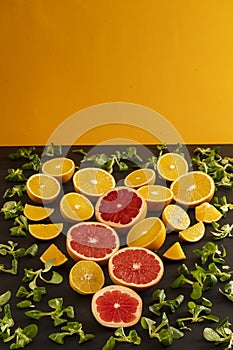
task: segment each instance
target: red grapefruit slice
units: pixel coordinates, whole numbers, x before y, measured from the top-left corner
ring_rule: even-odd
[[[111,279],[113,283],[123,285],[135,289],[139,290],[143,290],[153,286],[159,282],[163,275],[164,271],[164,266],[162,261],[159,256],[155,253],[146,248],[130,247],[126,247],[119,250],[114,254],[113,254],[109,260],[108,267],[109,274]]]
[[[82,260],[90,260],[103,264],[107,262],[111,255],[119,249],[120,245],[120,241],[118,236],[114,229],[104,224],[95,222],[83,222],[71,226],[67,233],[66,241],[66,245],[67,251],[70,256],[74,261]]]
[[[96,320],[102,325],[108,327],[116,328],[123,327],[129,327],[135,325],[140,319],[142,312],[142,300],[140,296],[133,290],[127,287],[116,285],[110,285],[101,289],[95,293],[92,299],[92,305],[91,303],[92,312]]]
[[[120,186],[113,189],[111,189],[98,199],[95,207],[95,211],[96,219],[99,221],[109,225],[110,226],[118,228],[124,228],[129,227],[133,225],[140,220],[145,218],[147,211],[147,207],[145,199],[135,190],[131,188],[124,186]]]

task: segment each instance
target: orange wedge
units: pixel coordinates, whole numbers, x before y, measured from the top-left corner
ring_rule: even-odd
[[[140,247],[147,248],[152,250],[156,250],[160,248],[164,244],[166,237],[166,230],[164,225],[162,221],[157,217],[149,217],[140,221],[133,226],[130,230],[127,235],[127,245],[130,247]]]
[[[164,257],[170,260],[181,260],[186,259],[186,256],[179,242],[175,242],[174,244],[167,249],[163,255],[163,257]]]
[[[199,222],[191,226],[184,230],[179,232],[179,238],[180,238],[185,241],[190,242],[196,242],[200,240],[204,237],[205,231],[205,226],[202,221]]]
[[[162,219],[165,225],[169,230],[174,231],[180,231],[186,229],[190,226],[190,220],[189,216],[184,209],[174,204],[169,204],[169,205],[165,207],[162,213]]]
[[[51,244],[43,253],[40,257],[40,260],[44,263],[52,259],[54,259],[53,267],[54,266],[59,266],[63,264],[68,260],[67,258],[55,244]]]
[[[79,170],[74,174],[73,179],[73,183],[75,191],[84,195],[91,200],[95,201],[107,191],[114,188],[116,184],[113,175],[106,171],[100,168],[94,168],[88,167],[90,168],[84,168]]]
[[[68,158],[62,157],[58,157],[60,158],[54,158],[47,161],[42,165],[42,173],[50,175],[56,178],[63,183],[65,183],[69,181],[72,177],[74,173],[75,169],[75,164],[73,160]]]
[[[69,275],[69,282],[72,289],[78,293],[83,294],[94,294],[103,287],[105,280],[104,274],[101,268],[96,262],[92,261],[80,260],[71,268]]]
[[[45,204],[53,202],[58,197],[60,190],[60,184],[58,180],[53,177],[49,175],[38,173],[40,174],[35,174],[29,177],[26,183],[26,191],[28,195],[29,198],[34,202],[42,204],[43,203]]]
[[[50,240],[55,238],[62,232],[63,228],[63,223],[54,223],[50,224],[31,224],[28,226],[29,232],[32,236],[38,239],[45,240]]]
[[[45,219],[52,215],[55,209],[53,208],[39,206],[31,205],[26,203],[24,207],[24,214],[26,218],[32,221],[40,221]]]
[[[197,221],[202,221],[206,223],[209,223],[220,220],[222,216],[222,213],[213,205],[207,202],[204,202],[195,208],[195,216]]]
[[[146,200],[148,209],[150,211],[160,211],[167,205],[171,203],[173,196],[173,195],[172,191],[168,188],[164,186],[156,185],[146,185],[141,187],[137,190],[144,199]]]
[[[83,195],[75,192],[69,192],[64,195],[61,199],[60,204],[60,211],[62,216],[68,221],[72,222],[76,222],[89,219],[93,216],[94,212],[94,208],[90,200]]]
[[[149,169],[145,168],[146,169],[138,169],[133,171],[129,174],[126,177],[124,181],[125,186],[131,187],[134,188],[138,188],[145,185],[152,185],[155,183],[156,177],[155,172],[153,169]]]
[[[173,198],[177,203],[191,208],[196,206],[204,202],[209,202],[212,198],[214,194],[215,190],[215,184],[213,179],[207,174],[201,171],[193,171],[182,175],[173,182],[170,187],[174,195]]]
[[[179,177],[180,176],[188,172],[188,164],[184,157],[176,153],[166,153],[159,157],[157,164],[157,169],[159,176],[168,181],[173,181]]]

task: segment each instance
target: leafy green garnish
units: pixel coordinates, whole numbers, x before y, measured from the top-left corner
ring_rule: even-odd
[[[8,290],[8,291],[0,295],[0,309],[1,311],[1,307],[7,303],[8,303],[9,299],[10,301],[11,295],[11,291]]]
[[[17,201],[9,201],[4,203],[2,209],[1,207],[1,211],[4,215],[4,217],[6,220],[14,218],[18,216],[23,212],[24,208],[21,201],[15,202]]]
[[[231,328],[231,324],[229,321],[228,317],[227,317],[214,329],[208,327],[204,329],[203,334],[204,339],[211,342],[214,342],[215,345],[218,345],[227,343],[227,348],[226,346],[225,350],[230,349],[233,347],[233,333]]]
[[[193,164],[197,165],[198,170],[202,171],[210,175],[213,179],[217,188],[222,186],[224,187],[233,188],[233,158],[226,157],[222,157],[219,153],[220,149],[218,146],[213,149],[209,148],[201,148],[199,147],[194,150],[195,155],[192,159]]]
[[[15,184],[12,188],[8,188],[5,192],[4,191],[3,198],[10,198],[16,195],[19,197],[22,197],[23,193],[25,193],[26,189],[26,185],[24,184],[17,184],[16,186]]]
[[[89,340],[94,338],[94,335],[92,334],[85,334],[82,328],[82,324],[78,322],[67,322],[67,324],[66,325],[61,327],[61,332],[53,333],[49,335],[49,339],[59,344],[64,344],[65,337],[67,336],[78,335],[79,337],[79,343],[83,343]]]
[[[215,231],[211,231],[214,240],[219,240],[228,237],[230,238],[233,237],[233,224],[225,224],[220,227],[220,224],[216,222],[212,222],[212,225]]]
[[[203,265],[210,259],[214,262],[216,263],[223,264],[225,263],[226,251],[226,250],[223,246],[221,251],[218,246],[212,242],[208,242],[204,245],[203,245],[201,249],[197,249],[193,251],[195,255],[196,255],[200,258]]]
[[[233,302],[233,282],[232,280],[230,281],[229,282],[225,284],[224,289],[224,290],[219,289],[220,292],[224,295],[231,301]]]
[[[116,329],[113,336],[110,337],[102,348],[102,350],[111,350],[115,348],[116,342],[125,343],[130,343],[136,345],[140,345],[141,343],[141,337],[139,337],[136,331],[137,330],[130,330],[129,334],[127,335],[126,335],[124,330],[121,326],[121,328]]]
[[[54,145],[54,143],[51,143],[51,144],[45,147],[42,153],[42,156],[54,157],[55,156],[61,156],[62,154],[62,146],[60,145]]]
[[[187,317],[178,318],[176,321],[178,324],[180,329],[187,329],[191,330],[184,324],[187,322],[195,323],[199,323],[205,321],[219,322],[219,318],[217,316],[211,315],[211,309],[212,303],[208,300],[204,298],[203,299],[201,306],[192,301],[188,302],[188,311],[191,316]]]
[[[230,210],[233,210],[233,205],[232,203],[228,203],[227,198],[225,195],[220,198],[216,197],[213,198],[213,203],[218,209],[222,214],[225,217]]]
[[[42,296],[46,294],[46,288],[41,286],[40,287],[36,287],[28,291],[24,286],[20,286],[16,294],[16,297],[21,298],[25,298],[29,299],[31,296],[34,302],[38,302],[41,301],[42,297]]]
[[[25,148],[27,147],[21,147],[23,148],[19,148],[16,152],[13,152],[9,154],[9,158],[13,160],[18,160],[23,158],[28,159],[31,157],[33,150],[34,152],[36,148],[35,147],[31,147]]]
[[[38,250],[38,245],[34,244],[27,249],[25,251],[25,248],[20,248],[16,249],[19,243],[15,243],[11,241],[8,241],[8,244],[0,244],[0,255],[3,256],[9,255],[12,257],[11,268],[6,269],[4,264],[0,264],[0,271],[13,274],[14,275],[16,275],[18,271],[18,260],[23,257],[28,255],[35,256]]]
[[[23,348],[27,345],[31,343],[38,333],[38,326],[35,324],[31,324],[26,326],[22,329],[23,328],[19,327],[14,331],[13,335],[9,336],[8,338],[4,338],[4,342],[8,342],[14,339],[15,341],[15,343],[13,343],[10,345],[10,349],[18,349]]]
[[[66,319],[62,317],[65,313],[69,318],[74,318],[74,310],[73,306],[63,307],[63,299],[61,296],[60,298],[56,298],[48,300],[48,305],[54,310],[46,312],[37,309],[33,310],[26,311],[25,314],[26,315],[31,318],[38,320],[42,317],[47,316],[48,316],[55,322],[53,322],[55,327],[56,326],[63,324],[67,322],[67,319]]]
[[[19,215],[19,216],[15,218],[14,222],[14,226],[10,228],[11,236],[15,236],[22,237],[26,236],[28,229],[28,222],[27,218],[23,215]]]
[[[142,317],[141,320],[141,325],[144,329],[148,329],[149,337],[152,338],[157,338],[164,346],[168,346],[172,344],[175,340],[180,338],[184,336],[184,333],[178,329],[172,326],[170,326],[169,321],[165,313],[162,314],[162,319],[161,323],[157,326],[155,321],[151,319],[146,317]]]
[[[182,303],[184,299],[184,297],[183,295],[179,295],[177,298],[169,300],[166,300],[166,295],[164,289],[158,289],[154,291],[152,295],[152,299],[154,302],[154,304],[150,306],[149,305],[149,310],[158,316],[162,315],[161,314],[160,310],[164,307],[168,307],[173,314],[179,307]]]
[[[10,181],[25,182],[27,181],[27,179],[24,173],[23,174],[23,169],[17,168],[18,169],[14,169],[10,168],[9,170],[8,168],[8,174],[5,178],[6,181]]]

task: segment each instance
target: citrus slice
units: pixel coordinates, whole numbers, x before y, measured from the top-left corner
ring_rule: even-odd
[[[109,275],[113,283],[123,285],[134,289],[141,290],[146,289],[155,285],[159,282],[163,275],[164,271],[164,267],[162,261],[157,254],[148,249],[144,248],[132,247],[126,247],[122,248],[112,255],[109,260],[108,267]]]
[[[53,177],[49,175],[43,174],[37,173],[39,174],[34,174],[29,177],[26,183],[26,191],[29,198],[34,202],[42,204],[43,203],[45,204],[53,202],[58,196],[60,192],[60,184],[58,180]]]
[[[138,188],[145,185],[152,185],[155,183],[156,177],[155,172],[153,169],[149,169],[145,168],[146,169],[138,169],[133,171],[127,175],[124,181],[125,186],[131,187],[134,188]]]
[[[88,261],[80,260],[70,269],[69,276],[69,284],[73,290],[80,294],[94,294],[103,287],[105,281],[105,277],[103,272],[100,266],[96,262],[92,261]]]
[[[133,225],[140,220],[145,218],[147,211],[147,207],[146,202],[142,196],[134,189],[124,186],[119,186],[114,189],[110,190],[98,199],[96,203],[95,210],[96,219],[101,222],[113,227],[120,228],[127,228]]]
[[[102,325],[106,327],[116,328],[123,327],[130,327],[138,323],[141,317],[142,313],[142,300],[140,296],[133,290],[129,288],[123,286],[117,285],[110,285],[101,289],[93,295],[91,306],[92,312],[96,320]]]
[[[179,204],[190,207],[194,207],[206,201],[209,202],[212,198],[214,194],[215,190],[215,185],[214,181],[210,175],[200,171],[193,171],[186,174],[182,175],[172,183],[170,187],[174,195],[173,199]]]
[[[33,205],[26,203],[24,207],[24,214],[26,218],[32,221],[40,221],[45,219],[52,215],[55,209],[53,208],[39,206]]]
[[[115,187],[116,184],[113,175],[103,169],[99,168],[94,168],[88,167],[90,168],[83,168],[79,170],[74,174],[73,179],[73,184],[76,192],[81,193],[88,197],[91,200],[95,201],[102,195],[109,190]]]
[[[62,232],[63,228],[63,223],[52,223],[50,224],[29,224],[28,229],[29,229],[29,233],[34,237],[38,239],[45,240],[50,240],[55,238]]]
[[[174,244],[167,249],[163,255],[166,258],[170,260],[182,260],[186,259],[186,256],[179,242],[175,242]]]
[[[213,205],[208,202],[204,202],[195,208],[195,216],[197,221],[201,221],[205,223],[209,223],[220,220],[222,216],[222,213]]]
[[[139,188],[138,191],[142,197],[146,200],[148,209],[150,211],[160,211],[167,205],[171,203],[173,196],[173,192],[168,188],[164,186],[158,185],[146,185]]]
[[[176,153],[166,153],[159,157],[157,164],[157,169],[159,176],[168,181],[173,181],[179,177],[180,176],[188,172],[188,164],[185,158],[182,156]]]
[[[55,244],[51,244],[43,253],[40,257],[40,260],[44,263],[52,259],[54,259],[53,266],[59,266],[63,264],[68,260],[67,258]]]
[[[47,161],[42,165],[42,173],[50,175],[56,178],[63,183],[65,183],[69,181],[72,177],[74,173],[75,169],[75,164],[73,160],[69,158],[64,157],[60,157],[58,158],[54,158]]]
[[[90,200],[83,195],[75,192],[69,192],[64,195],[61,199],[60,204],[60,211],[62,216],[68,221],[72,222],[76,222],[84,220],[88,220],[93,216],[94,212],[94,208]]]
[[[127,245],[131,247],[142,247],[147,248],[152,250],[156,250],[160,248],[164,244],[166,236],[166,230],[163,222],[157,217],[149,217],[140,221],[133,226],[130,230],[127,235]]]
[[[73,260],[77,261],[82,259],[87,260],[92,260],[102,264],[106,263],[112,254],[118,250],[120,246],[120,241],[118,236],[114,229],[104,224],[95,222],[83,222],[78,224],[74,225],[68,230],[66,238],[66,245],[68,253]]]
[[[200,240],[204,237],[205,231],[205,226],[202,221],[199,222],[191,226],[184,230],[179,232],[179,238],[180,238],[185,241],[190,242],[196,242]]]
[[[169,205],[165,207],[162,213],[162,219],[164,223],[168,230],[175,231],[180,231],[185,229],[189,227],[190,225],[190,220],[189,216],[184,209],[174,204],[169,204]]]

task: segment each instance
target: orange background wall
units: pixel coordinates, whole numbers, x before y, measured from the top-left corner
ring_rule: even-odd
[[[59,0],[0,0],[0,69],[1,145],[38,145],[46,143],[53,130],[67,118],[82,109],[97,104],[118,101],[130,102],[146,106],[155,110],[165,117],[178,131],[186,143],[233,143],[232,121],[233,107],[233,0],[227,0]],[[98,128],[98,132],[90,130],[80,138],[80,143],[98,143],[105,132],[111,133],[111,126],[103,129]],[[137,130],[138,139],[145,143],[153,141],[150,134]],[[129,134],[129,129],[120,128],[119,133],[123,136]]]

